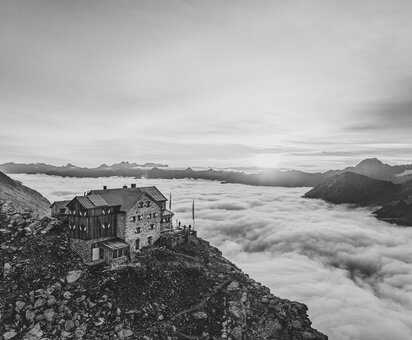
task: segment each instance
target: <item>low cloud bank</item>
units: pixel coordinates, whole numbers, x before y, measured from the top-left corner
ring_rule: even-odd
[[[187,224],[191,224],[191,202],[195,197],[196,211],[196,224],[199,235],[221,249],[225,255],[257,280],[270,287],[275,295],[303,302],[309,306],[309,314],[314,326],[329,335],[331,339],[384,339],[399,340],[412,339],[412,228],[402,228],[378,221],[365,209],[355,209],[344,206],[334,206],[321,201],[300,198],[306,189],[248,186],[237,184],[220,184],[216,182],[183,180],[138,180],[113,177],[91,179],[65,178],[42,175],[12,175],[45,195],[49,200],[66,199],[82,194],[86,189],[104,186],[114,187],[135,182],[139,185],[156,185],[165,193],[172,192],[172,208],[176,213],[176,218]]]

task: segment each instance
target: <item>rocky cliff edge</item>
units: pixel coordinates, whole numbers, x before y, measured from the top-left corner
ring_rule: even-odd
[[[111,269],[102,265],[87,268],[75,253],[71,252],[64,225],[47,217],[40,217],[29,209],[22,212],[17,208],[20,217],[15,219],[16,209],[12,202],[3,197],[0,201],[1,270],[0,299],[0,339],[26,340],[69,339],[228,339],[328,339],[324,335],[312,328],[307,313],[307,307],[303,304],[279,298],[271,294],[269,289],[259,284],[222,256],[221,252],[203,240],[196,238],[189,244],[173,250],[155,246],[144,250],[127,266]]]

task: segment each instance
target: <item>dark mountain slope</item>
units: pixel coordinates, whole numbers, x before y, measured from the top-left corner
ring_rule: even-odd
[[[361,205],[381,205],[392,201],[398,198],[403,193],[403,188],[401,185],[386,181],[377,180],[361,175],[349,172],[344,173],[333,177],[326,182],[315,187],[304,195],[307,198],[320,198],[326,201],[334,203],[349,203]]]
[[[348,172],[330,178],[327,182],[314,188],[305,194],[304,197],[309,198],[319,198],[332,203],[349,203],[363,206],[367,205],[374,206],[383,206],[374,212],[377,218],[388,222],[406,226],[412,226],[412,181],[404,182],[400,184],[395,184],[391,182],[377,180],[364,176]]]
[[[396,201],[379,209],[374,212],[377,218],[390,223],[407,226],[412,226],[412,203],[410,199],[409,202],[402,200]]]

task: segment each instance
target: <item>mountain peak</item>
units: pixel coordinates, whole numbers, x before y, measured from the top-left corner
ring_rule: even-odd
[[[385,164],[377,158],[368,158],[363,160],[362,160],[356,167],[364,165],[365,166],[382,166]]]

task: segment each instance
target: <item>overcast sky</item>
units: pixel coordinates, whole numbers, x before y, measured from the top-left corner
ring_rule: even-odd
[[[411,162],[412,138],[412,1],[332,1],[241,1],[237,0],[159,1],[96,0],[92,1],[32,1],[2,0],[0,6],[0,162],[44,162],[56,164],[96,165],[126,160],[139,162],[154,161],[175,165],[230,166],[252,165],[313,170],[353,165],[365,157],[378,157],[389,163]]]

